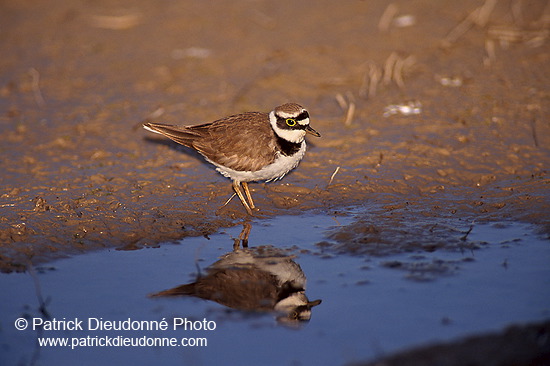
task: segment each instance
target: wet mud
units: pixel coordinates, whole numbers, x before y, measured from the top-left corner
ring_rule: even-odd
[[[439,344],[400,353],[368,363],[356,363],[355,366],[393,366],[436,365],[447,366],[468,364],[473,366],[490,365],[527,365],[540,366],[548,364],[550,360],[550,345],[548,341],[548,337],[550,330],[550,322],[539,324],[531,324],[524,326],[513,326],[498,334],[489,334],[471,337],[449,344]]]
[[[284,214],[300,214],[305,211],[345,215],[352,209],[362,218],[329,234],[340,250],[381,255],[387,252],[448,248],[462,244],[472,222],[518,220],[536,224],[542,233],[550,235],[550,162],[548,6],[545,1],[500,1],[491,9],[486,1],[395,1],[393,10],[386,1],[323,2],[212,2],[72,2],[4,1],[0,6],[0,49],[3,56],[0,60],[0,172],[0,270],[25,270],[29,264],[103,248],[137,249],[188,236],[207,235],[250,219],[236,198],[222,207],[231,195],[231,184],[195,153],[142,130],[141,122],[150,121],[184,125],[210,121],[226,115],[252,110],[265,111],[290,100],[308,108],[312,125],[323,137],[309,141],[307,154],[299,167],[279,182],[250,184],[259,211],[253,220]]]

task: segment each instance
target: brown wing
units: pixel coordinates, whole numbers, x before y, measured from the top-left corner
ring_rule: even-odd
[[[204,125],[188,127],[190,131],[197,132],[201,137],[193,140],[193,147],[212,161],[238,171],[256,171],[273,162],[276,157],[275,150],[274,133],[269,122],[267,113],[249,112],[243,114],[232,116]]]
[[[270,125],[268,114],[257,112],[249,112],[232,116],[209,123],[183,127],[153,123],[147,123],[143,126],[150,131],[159,133],[185,146],[194,148],[210,160],[219,164],[238,171],[256,171],[273,162],[276,157],[275,150],[274,133]]]
[[[278,283],[276,277],[269,273],[258,269],[254,267],[237,267],[235,268],[225,268],[214,271],[192,283],[179,286],[174,288],[149,295],[151,297],[193,296],[207,300],[211,300],[232,308],[243,310],[272,310],[278,299],[279,293]]]
[[[253,267],[247,268],[242,268],[238,267],[219,270],[199,280],[195,285],[196,291],[194,296],[214,301],[229,307],[242,310],[268,310],[273,308],[278,298],[278,290],[276,277],[267,272],[259,270]]]

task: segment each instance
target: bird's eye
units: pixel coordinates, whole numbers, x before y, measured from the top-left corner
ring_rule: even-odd
[[[286,124],[291,127],[295,126],[296,124],[296,120],[291,118],[287,118],[286,120]]]

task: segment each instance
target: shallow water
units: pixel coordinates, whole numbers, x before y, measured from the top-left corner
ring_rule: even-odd
[[[238,364],[335,364],[363,360],[428,343],[450,340],[532,321],[550,318],[548,306],[550,209],[550,136],[547,61],[550,56],[546,2],[485,2],[486,25],[476,23],[480,1],[415,1],[297,2],[235,1],[231,2],[71,1],[8,1],[1,2],[0,115],[0,272],[25,272],[0,275],[0,364],[198,364],[226,363],[229,356]],[[295,256],[308,280],[307,297],[324,301],[312,309],[311,321],[298,328],[281,325],[275,314],[252,315],[194,298],[150,298],[146,295],[196,280],[198,263],[202,273],[222,255],[230,252],[240,227],[219,231],[248,218],[237,198],[220,209],[232,192],[230,182],[205,166],[205,160],[163,139],[157,140],[139,126],[145,121],[184,125],[207,122],[244,111],[270,111],[274,106],[293,101],[308,108],[313,126],[323,138],[308,140],[308,152],[298,168],[279,182],[251,185],[255,202],[266,219],[253,221],[250,248],[269,244]],[[38,337],[116,337],[119,331],[15,331],[14,324],[48,316],[53,318],[152,321],[177,318],[207,319],[217,323],[214,331],[122,331],[124,337],[205,337],[207,347],[82,347],[75,349],[36,346]],[[413,114],[387,114],[388,110],[413,105]],[[545,233],[546,239],[535,236],[533,227],[518,223],[529,222]],[[413,20],[405,28],[385,16],[394,12],[394,20]],[[46,303],[41,312],[35,281]],[[289,14],[300,14],[299,20],[288,27]],[[358,214],[332,218],[327,212]],[[156,245],[184,238],[180,244]],[[475,23],[467,30],[464,19]]]
[[[278,217],[253,223],[248,246],[272,245],[296,256],[293,260],[300,265],[308,280],[306,293],[310,300],[321,299],[322,303],[312,309],[311,321],[295,326],[282,325],[273,313],[253,314],[227,308],[214,302],[189,297],[150,298],[146,295],[196,280],[198,264],[202,273],[221,256],[232,251],[234,238],[238,238],[241,228],[235,227],[209,237],[186,238],[179,243],[132,251],[107,250],[60,260],[36,269],[36,276],[25,273],[1,274],[0,291],[8,296],[2,301],[0,341],[2,365],[119,364],[186,364],[199,365],[224,363],[230,356],[233,364],[247,365],[268,364],[308,364],[331,365],[360,360],[366,360],[407,348],[504,328],[511,325],[550,318],[550,242],[537,236],[532,226],[518,223],[476,224],[466,239],[478,249],[458,251],[405,252],[382,256],[343,253],[335,249],[327,238],[328,229],[352,223],[353,217],[314,215]],[[58,338],[119,337],[198,337],[207,339],[206,347],[75,347],[37,347],[37,337]],[[35,280],[45,303],[45,311],[52,319],[83,320],[83,331],[15,330],[14,322],[23,316],[32,324],[33,318],[43,318],[35,286]],[[168,330],[101,331],[86,329],[90,318],[114,321],[139,321],[168,320]],[[196,321],[206,319],[214,330],[185,331],[182,327],[172,330],[173,320],[179,318]]]

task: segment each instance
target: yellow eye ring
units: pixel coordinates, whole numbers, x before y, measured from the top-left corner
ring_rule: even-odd
[[[287,118],[286,120],[286,124],[291,127],[295,126],[296,124],[296,120],[291,118]]]

